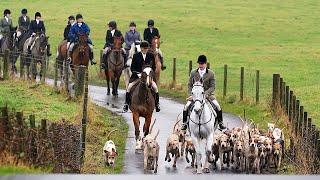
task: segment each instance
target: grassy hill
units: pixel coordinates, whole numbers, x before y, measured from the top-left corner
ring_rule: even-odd
[[[311,116],[315,119],[320,119],[320,103],[316,97],[320,88],[319,81],[319,73],[320,63],[319,58],[320,24],[318,18],[320,14],[319,8],[320,2],[316,0],[289,0],[283,1],[273,0],[267,1],[245,0],[213,1],[207,0],[191,1],[193,0],[179,1],[165,0],[152,2],[145,0],[140,1],[100,0],[83,1],[69,0],[50,1],[38,0],[21,1],[23,0],[0,1],[0,7],[11,9],[13,18],[17,19],[22,7],[29,8],[29,15],[33,17],[35,11],[40,11],[44,19],[53,49],[60,42],[67,17],[71,14],[82,13],[91,30],[91,37],[95,45],[96,58],[104,43],[107,22],[113,19],[117,21],[120,30],[124,33],[127,29],[130,21],[136,21],[138,30],[142,33],[148,19],[151,18],[155,20],[155,24],[160,30],[162,43],[161,48],[164,54],[168,68],[161,76],[161,82],[170,84],[172,77],[172,68],[171,61],[173,57],[177,57],[177,78],[184,88],[180,92],[168,91],[161,91],[172,96],[181,97],[185,96],[186,86],[188,75],[188,60],[195,60],[199,54],[206,54],[217,75],[217,94],[222,95],[223,75],[223,64],[229,64],[229,95],[239,94],[240,67],[244,65],[246,72],[245,97],[254,97],[254,86],[255,70],[261,70],[261,90],[262,102],[270,98],[272,82],[272,73],[280,73],[295,92]],[[244,105],[238,104],[239,108],[229,107],[224,109],[239,113]],[[93,75],[97,74],[97,67],[92,67],[90,71]],[[102,83],[96,76],[91,76],[91,80]],[[247,114],[257,118],[264,118],[260,115]],[[262,103],[261,109],[266,108],[266,103]]]

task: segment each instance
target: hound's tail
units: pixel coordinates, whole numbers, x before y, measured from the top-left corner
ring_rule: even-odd
[[[177,116],[176,123],[174,125],[173,129],[173,133],[175,133],[175,128],[177,124],[182,120],[180,119],[178,119],[181,114],[181,113]]]
[[[107,140],[111,140],[109,138],[112,133],[118,130],[119,129],[116,129],[112,130],[108,133],[107,138]]]

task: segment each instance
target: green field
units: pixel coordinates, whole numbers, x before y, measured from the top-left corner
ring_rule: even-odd
[[[86,145],[86,151],[84,165],[82,171],[84,173],[121,173],[124,163],[124,155],[126,139],[127,138],[128,126],[124,120],[124,119],[111,113],[105,109],[89,103]],[[17,111],[23,111],[24,115],[26,118],[31,114],[35,114],[37,124],[39,124],[41,119],[47,119],[51,121],[58,121],[63,118],[75,124],[80,124],[82,115],[82,103],[73,100],[69,100],[65,94],[60,94],[54,91],[52,87],[45,85],[35,85],[27,81],[13,80],[8,81],[0,81],[0,108],[6,104],[7,104],[11,112],[13,108]],[[119,156],[116,161],[116,165],[114,169],[104,167],[102,152],[102,148],[107,140],[105,135],[114,129],[118,129],[111,137],[117,146]],[[2,162],[0,156],[0,175],[23,173],[38,173],[51,172],[51,167],[43,167],[43,169],[39,169],[34,167],[29,167],[25,165],[21,165],[11,164],[11,161],[6,162]]]
[[[246,75],[245,96],[249,98],[247,102],[251,103],[255,90],[255,70],[259,69],[261,74],[261,107],[249,107],[245,104],[239,103],[223,108],[228,111],[240,113],[244,107],[254,113],[248,115],[255,119],[265,118],[263,113],[254,114],[257,108],[260,112],[266,108],[266,101],[270,98],[273,73],[280,73],[299,98],[306,109],[319,126],[320,106],[317,96],[320,87],[318,74],[320,66],[319,56],[320,26],[318,18],[320,14],[320,2],[316,0],[287,0],[283,1],[273,0],[267,1],[245,0],[211,1],[207,0],[193,1],[189,0],[183,1],[166,0],[149,2],[145,0],[137,1],[92,0],[88,1],[63,0],[55,1],[33,0],[24,1],[12,0],[1,0],[0,5],[2,9],[9,8],[13,12],[12,16],[17,19],[22,7],[28,8],[31,17],[36,10],[41,12],[44,18],[51,44],[54,48],[61,41],[66,19],[70,14],[82,13],[86,21],[91,28],[91,37],[95,45],[96,58],[103,46],[105,37],[106,25],[109,20],[114,19],[118,22],[119,29],[124,33],[128,29],[128,25],[131,20],[136,21],[138,30],[142,33],[148,19],[152,17],[160,31],[162,39],[161,48],[164,54],[168,67],[161,76],[161,81],[166,84],[170,84],[172,77],[172,58],[177,57],[177,80],[184,88],[178,92],[162,89],[162,93],[182,99],[185,93],[188,76],[188,60],[195,61],[199,54],[206,54],[217,75],[217,94],[222,95],[223,73],[223,64],[229,64],[229,79],[228,96],[239,95],[240,66],[245,66]],[[91,67],[91,80],[101,83],[96,76],[99,67]]]

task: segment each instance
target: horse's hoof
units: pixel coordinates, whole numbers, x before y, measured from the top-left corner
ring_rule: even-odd
[[[110,91],[107,91],[107,95],[110,95]]]
[[[173,164],[173,168],[176,168],[176,164]]]

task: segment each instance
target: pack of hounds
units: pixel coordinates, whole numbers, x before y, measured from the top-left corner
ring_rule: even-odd
[[[211,163],[213,168],[218,170],[229,169],[239,173],[252,173],[259,174],[268,171],[273,168],[277,171],[280,169],[282,160],[284,155],[284,135],[281,129],[277,127],[272,123],[268,123],[268,130],[264,132],[260,130],[252,123],[244,123],[243,127],[237,127],[218,133],[214,133],[213,143],[210,155],[213,160]],[[187,163],[191,165],[192,168],[196,168],[196,164],[195,160],[196,152],[192,139],[187,131],[181,130],[181,124],[178,120],[174,125],[173,130],[167,139],[165,161],[170,162],[172,161],[172,167],[177,169],[177,159],[184,157]],[[159,129],[153,136],[152,129],[156,121],[155,119],[150,128],[150,133],[142,139],[140,148],[143,150],[144,163],[144,171],[152,171],[157,174],[158,168],[159,153],[160,147],[156,137],[159,135]],[[110,166],[114,167],[115,163],[115,158],[117,157],[116,146],[112,140],[108,140],[103,148],[103,154],[106,166]],[[108,136],[109,137],[113,131],[111,131]]]

